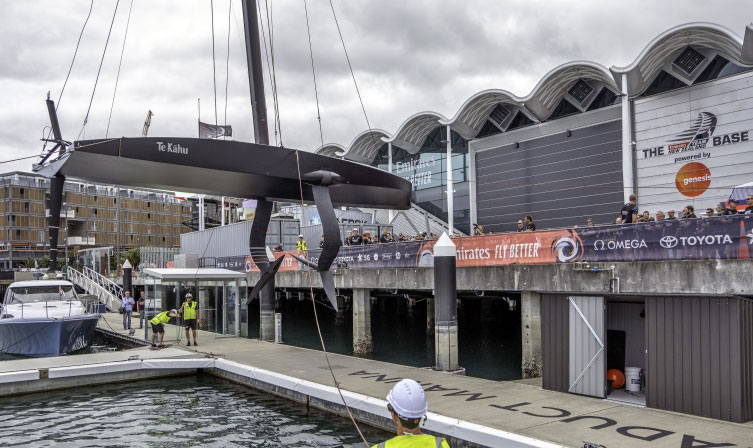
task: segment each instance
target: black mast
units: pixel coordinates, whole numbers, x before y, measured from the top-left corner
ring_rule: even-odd
[[[266,235],[274,203],[263,198],[257,198],[257,205],[250,236],[250,253],[254,262],[259,268],[262,275],[268,281],[262,282],[260,277],[260,339],[267,341],[275,341],[275,288],[274,273],[279,266],[271,265],[266,250]],[[256,0],[242,0],[243,10],[245,37],[250,93],[253,112],[253,123],[255,142],[261,144],[268,145],[269,141],[264,84],[259,37],[259,27]]]
[[[243,10],[247,63],[249,79],[250,96],[253,112],[253,122],[255,142],[267,145],[269,144],[269,136],[267,124],[267,116],[261,55],[259,40],[259,28],[256,4],[256,0],[242,0]]]

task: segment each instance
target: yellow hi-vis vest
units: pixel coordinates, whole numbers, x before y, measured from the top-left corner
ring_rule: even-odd
[[[165,311],[158,314],[153,318],[150,321],[151,323],[156,325],[159,324],[163,324],[168,322],[170,318],[169,314],[168,316],[169,311]]]
[[[187,320],[196,319],[196,303],[197,302],[193,301],[189,304],[189,302],[184,302],[183,308],[184,316],[183,315],[184,320]]]
[[[307,245],[305,240],[297,240],[297,251],[303,251],[307,250]]]
[[[450,448],[449,443],[441,437],[437,437],[427,434],[420,434],[416,435],[412,434],[407,434],[403,435],[400,435],[372,447],[373,448]]]

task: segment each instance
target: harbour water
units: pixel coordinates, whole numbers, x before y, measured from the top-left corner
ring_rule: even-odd
[[[508,310],[507,302],[497,299],[483,299],[487,302],[482,307],[482,299],[462,299],[458,312],[458,330],[459,364],[466,369],[466,375],[500,381],[521,379],[521,349],[520,312]],[[368,358],[416,367],[428,367],[434,365],[434,335],[426,335],[426,300],[418,299],[413,307],[409,308],[405,298],[391,297],[378,299],[371,309],[372,335],[374,351]],[[282,313],[282,325],[283,343],[295,346],[321,350],[310,300],[287,299],[279,302],[280,307],[277,311]],[[352,310],[342,312],[339,320],[334,310],[327,305],[318,303],[317,312],[326,348],[329,352],[352,355]],[[257,299],[251,303],[249,332],[251,337],[258,337],[259,317]]]
[[[308,408],[303,405],[252,390],[246,387],[207,375],[193,375],[124,384],[116,384],[4,398],[0,402],[0,424],[3,428],[2,446],[100,447],[105,446],[166,447],[190,446],[227,447],[245,446],[266,447],[294,446],[299,447],[362,447],[363,443],[349,420]],[[361,429],[369,442],[374,444],[391,437],[390,433],[361,425]]]

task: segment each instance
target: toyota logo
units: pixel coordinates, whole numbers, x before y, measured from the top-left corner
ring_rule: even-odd
[[[663,248],[670,249],[678,245],[678,240],[676,237],[672,236],[665,236],[660,239],[660,244]]]

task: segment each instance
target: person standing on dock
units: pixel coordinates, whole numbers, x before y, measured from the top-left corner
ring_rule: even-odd
[[[139,329],[142,329],[143,327],[145,312],[145,292],[142,290],[140,293],[140,297],[137,302],[137,311],[139,314]]]
[[[423,388],[415,381],[411,379],[403,379],[394,386],[387,396],[388,406],[391,416],[397,427],[397,436],[371,448],[451,448],[444,438],[421,433],[420,423],[428,411],[428,406]]]
[[[163,343],[164,333],[164,324],[168,322],[171,317],[177,317],[178,315],[177,311],[173,308],[172,310],[159,313],[155,317],[150,320],[152,326],[152,330],[151,347],[158,347],[155,344],[155,338],[158,333],[159,335],[159,347],[164,347]]]
[[[125,295],[122,299],[122,304],[124,312],[123,313],[123,325],[124,329],[131,329],[131,317],[133,309],[135,302],[131,295],[130,291],[125,291]]]
[[[185,300],[178,311],[179,314],[183,316],[184,323],[187,341],[187,346],[191,346],[191,343],[189,333],[189,328],[193,333],[194,346],[197,346],[196,338],[197,336],[197,325],[198,323],[196,309],[197,303],[192,300],[192,293],[186,293]]]

